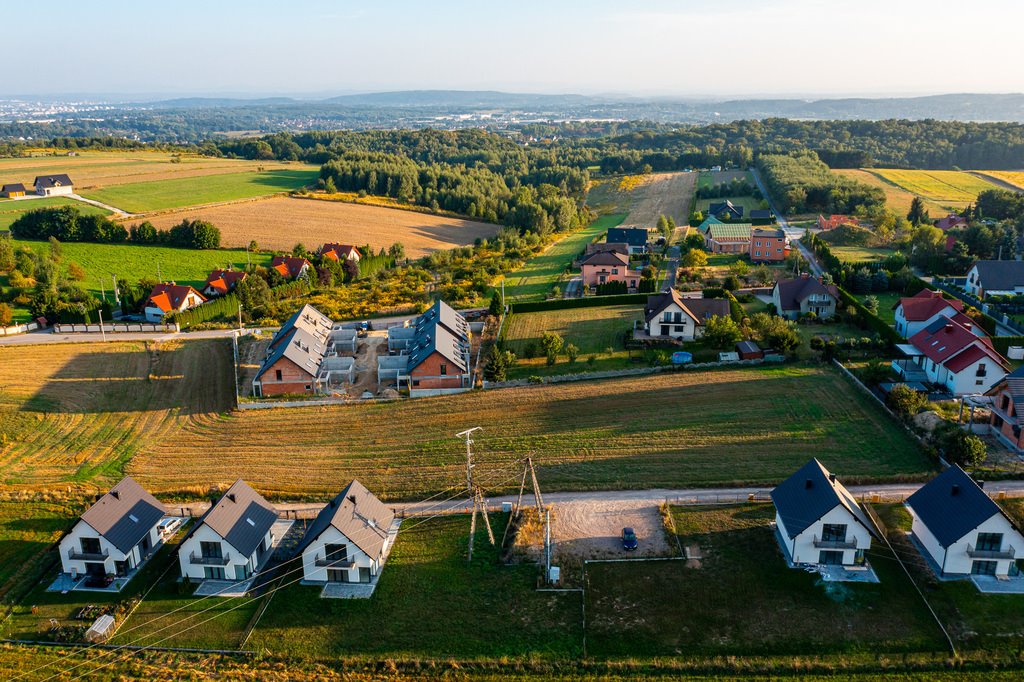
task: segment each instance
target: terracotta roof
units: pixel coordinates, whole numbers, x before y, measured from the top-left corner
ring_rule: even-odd
[[[361,253],[354,245],[331,243],[325,243],[319,251],[319,254],[330,259],[337,260],[348,259],[351,253],[355,253],[357,257],[362,257]]]
[[[942,364],[952,371],[959,371],[985,354],[1001,366],[1006,368],[1007,362],[992,348],[991,341],[986,337],[978,337],[966,326],[956,321],[945,318],[940,318],[910,338],[909,342],[926,357],[937,364]],[[951,360],[972,347],[979,349],[982,355],[972,351],[964,360]],[[960,369],[953,369],[956,365]]]
[[[285,278],[295,279],[301,275],[304,268],[312,265],[306,258],[298,257],[275,256],[270,265],[281,274]]]
[[[165,313],[173,312],[180,310],[182,305],[189,294],[194,293],[203,303],[207,300],[202,294],[196,291],[192,286],[161,283],[154,286],[149,298],[147,305],[150,303]]]
[[[243,271],[215,269],[211,272],[206,281],[204,288],[211,287],[220,293],[225,294],[234,289],[237,283],[245,279],[248,274]]]
[[[924,289],[914,296],[901,298],[893,309],[897,309],[902,306],[904,318],[910,321],[924,321],[936,314],[948,309],[959,312],[964,310],[964,303],[957,299],[949,300],[942,297],[942,292]]]

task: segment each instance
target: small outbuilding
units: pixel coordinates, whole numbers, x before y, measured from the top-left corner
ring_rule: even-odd
[[[12,183],[10,184],[4,184],[0,189],[0,197],[11,198],[16,198],[26,196],[26,187],[21,183]]]
[[[736,350],[741,360],[764,359],[764,353],[756,343],[747,339],[736,344]]]

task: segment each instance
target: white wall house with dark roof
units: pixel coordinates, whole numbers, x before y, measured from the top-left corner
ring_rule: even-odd
[[[33,183],[36,193],[41,196],[50,196],[69,195],[74,193],[72,180],[65,173],[45,176],[38,176],[34,179]]]
[[[59,543],[62,571],[74,577],[89,575],[97,578],[109,575],[127,576],[161,545],[159,524],[166,511],[163,505],[129,477],[125,477],[85,512],[69,533]]]
[[[1024,293],[1024,262],[1013,260],[978,260],[967,273],[964,289],[969,293],[981,299],[991,296],[1004,295],[1016,295]]]
[[[1005,576],[1018,574],[1016,561],[1024,558],[1024,536],[999,507],[966,472],[954,464],[907,499],[906,506],[912,517],[912,534],[919,547],[923,549],[934,570],[941,576],[961,576],[978,575]]]

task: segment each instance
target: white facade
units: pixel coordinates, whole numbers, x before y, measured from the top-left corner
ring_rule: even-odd
[[[208,525],[202,523],[179,547],[179,562],[182,576],[197,581],[208,579],[243,580],[249,577],[256,571],[263,556],[272,547],[273,541],[272,531],[268,531],[259,547],[246,557],[241,554]],[[219,554],[208,552],[204,558],[203,543],[216,543],[219,547]]]
[[[124,575],[138,566],[148,554],[152,553],[159,546],[161,539],[157,524],[150,529],[142,541],[125,553],[120,550],[84,521],[80,520],[74,527],[59,543],[59,551],[63,572],[76,577],[90,574],[98,576],[113,575]],[[89,540],[98,540],[98,552],[94,542]]]
[[[920,363],[928,378],[929,382],[944,386],[949,392],[955,395],[967,395],[977,393],[984,393],[1006,376],[1006,371],[1001,365],[990,357],[984,356],[957,372],[953,372],[946,365],[932,361],[926,357],[921,356]]]
[[[183,300],[180,306],[172,312],[180,312],[197,307],[204,302],[201,297],[194,292],[189,292]],[[162,322],[165,315],[170,313],[165,313],[162,309],[149,303],[144,309],[145,319],[149,322]]]
[[[669,303],[666,307],[647,323],[647,333],[651,336],[657,336],[670,337],[678,340],[687,341],[695,339],[703,334],[703,327],[698,325],[690,314],[673,301]]]
[[[847,509],[838,503],[834,508],[794,538],[790,538],[781,516],[777,513],[776,522],[781,537],[793,562],[811,564],[836,563],[847,566],[863,563],[864,552],[870,548],[872,537],[868,529]],[[845,532],[838,538],[828,538],[825,532],[825,525],[845,527]],[[841,553],[841,559],[837,556],[826,556],[825,552]],[[835,558],[839,561],[829,561]]]
[[[1024,558],[1024,538],[1001,513],[997,513],[945,549],[915,513],[908,504],[907,508],[912,517],[912,532],[918,542],[930,556],[942,575],[969,575],[981,568],[975,562],[994,562],[995,576],[1007,576],[1015,559]],[[999,549],[978,549],[978,533],[995,533],[1003,535]]]
[[[74,193],[73,186],[71,185],[60,185],[62,186],[46,187],[37,187],[36,194],[43,196],[49,196],[70,195]]]
[[[394,536],[389,534],[382,548],[381,555],[377,557],[370,557],[334,526],[329,526],[302,552],[303,576],[305,580],[315,582],[370,582],[371,576],[376,576],[382,567],[383,557],[387,555]],[[324,564],[328,563],[326,545],[340,545],[345,547],[344,560],[336,560],[338,567],[330,568]],[[374,531],[366,529],[367,533]]]
[[[989,296],[1016,295],[1024,293],[1024,285],[1016,286],[1012,289],[1005,290],[989,289],[984,289],[980,277],[977,266],[977,264],[971,268],[967,275],[964,289],[972,295],[980,299],[983,299]]]
[[[923,321],[908,321],[905,316],[902,304],[899,304],[895,311],[895,329],[904,338],[908,339],[944,316],[947,320],[957,314],[957,311],[951,307],[947,307]],[[982,335],[980,328],[975,327],[971,329],[978,336]]]

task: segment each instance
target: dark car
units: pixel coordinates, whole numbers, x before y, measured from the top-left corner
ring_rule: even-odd
[[[638,547],[638,540],[632,527],[623,528],[621,537],[623,549],[627,551],[635,551]]]

